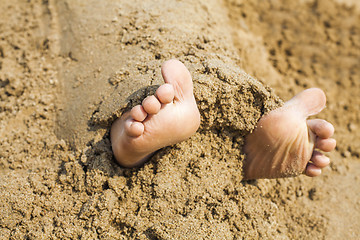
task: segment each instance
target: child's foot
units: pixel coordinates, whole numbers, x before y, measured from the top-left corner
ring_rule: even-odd
[[[182,63],[176,60],[169,60],[163,64],[161,71],[165,83],[157,89],[156,94],[148,97],[143,100],[142,104],[133,107],[131,111],[126,113],[114,122],[111,129],[111,137],[112,147],[115,157],[119,164],[125,167],[131,167],[136,166],[144,162],[155,151],[161,148],[184,140],[190,137],[198,129],[200,122],[200,116],[193,93],[193,85],[190,73]]]
[[[311,177],[317,176],[321,174],[321,169],[325,167],[329,164],[330,160],[321,153],[313,150],[316,148],[325,152],[331,152],[335,147],[336,141],[330,137],[334,134],[334,127],[329,123],[324,120],[317,119],[313,120],[306,120],[307,117],[318,113],[325,107],[326,99],[325,95],[321,89],[313,88],[304,91],[294,97],[282,107],[271,112],[261,118],[255,130],[247,136],[244,150],[247,155],[244,167],[244,175],[245,179],[275,178],[294,176],[303,173]]]

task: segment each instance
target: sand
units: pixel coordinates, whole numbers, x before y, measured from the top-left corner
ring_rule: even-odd
[[[360,145],[358,128],[360,124],[360,9],[356,1],[315,1],[311,0],[283,1],[163,1],[156,4],[152,1],[79,1],[2,1],[0,7],[3,16],[0,20],[0,173],[0,239],[256,239],[357,239],[360,235]],[[310,87],[320,87],[326,92],[328,100],[327,108],[318,117],[325,118],[336,126],[337,150],[330,155],[332,162],[322,176],[313,179],[303,176],[286,179],[242,181],[242,169],[244,136],[253,130],[259,118],[267,112],[278,107],[296,93]],[[201,114],[201,128],[189,140],[160,150],[144,166],[133,169],[123,169],[114,162],[109,141],[109,127],[115,118],[150,94],[162,83],[160,69],[161,63],[170,58],[179,58],[189,69],[194,79],[194,92]]]

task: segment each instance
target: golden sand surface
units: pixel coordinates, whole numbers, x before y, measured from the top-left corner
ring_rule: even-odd
[[[0,178],[0,239],[273,239],[358,239],[360,235],[360,100],[360,8],[357,0],[250,0],[166,1],[132,0],[110,1],[50,0],[46,1],[0,0]],[[326,109],[317,117],[324,118],[333,123],[336,129],[337,149],[329,155],[333,161],[320,177],[310,178],[303,176],[285,179],[242,181],[242,169],[244,137],[253,130],[259,118],[302,90],[310,87],[320,87],[325,91],[328,101]],[[121,168],[114,162],[109,139],[109,127],[115,118],[153,92],[162,81],[160,67],[163,62],[175,57],[188,66],[194,81],[194,92],[201,114],[201,128],[189,140],[160,150],[143,166],[132,169]]]

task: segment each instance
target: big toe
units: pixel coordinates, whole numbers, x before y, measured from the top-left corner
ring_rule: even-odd
[[[180,101],[182,101],[186,99],[193,98],[193,86],[192,79],[190,73],[183,63],[177,60],[173,59],[172,60],[166,61],[162,66],[161,70],[165,83],[168,83],[172,85],[174,90],[175,100]]]
[[[285,103],[285,106],[293,107],[301,114],[306,118],[309,116],[314,115],[320,112],[325,106],[326,102],[326,98],[325,94],[321,89],[317,88],[311,88],[301,92]]]

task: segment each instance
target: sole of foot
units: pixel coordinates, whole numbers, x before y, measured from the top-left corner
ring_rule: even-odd
[[[128,112],[124,114],[113,123],[110,133],[113,153],[118,163],[124,167],[134,167],[139,165],[146,161],[152,153],[159,149],[185,140],[195,133],[199,127],[200,123],[200,116],[193,93],[193,84],[191,76],[188,70],[182,63],[177,60],[169,60],[162,65],[161,71],[165,83],[158,88],[155,95],[149,96],[144,99],[141,104],[134,107]]]
[[[319,176],[322,171],[321,169],[329,165],[330,159],[320,152],[330,152],[336,147],[336,140],[330,137],[334,134],[334,126],[327,121],[320,119],[306,120],[309,116],[317,114],[325,107],[326,99],[324,92],[320,89],[316,88],[311,88],[300,93],[284,104],[284,106],[265,115],[260,119],[254,131],[246,137],[244,149],[246,156],[246,160],[244,164],[244,179],[279,178],[296,176],[303,173],[311,177]]]

